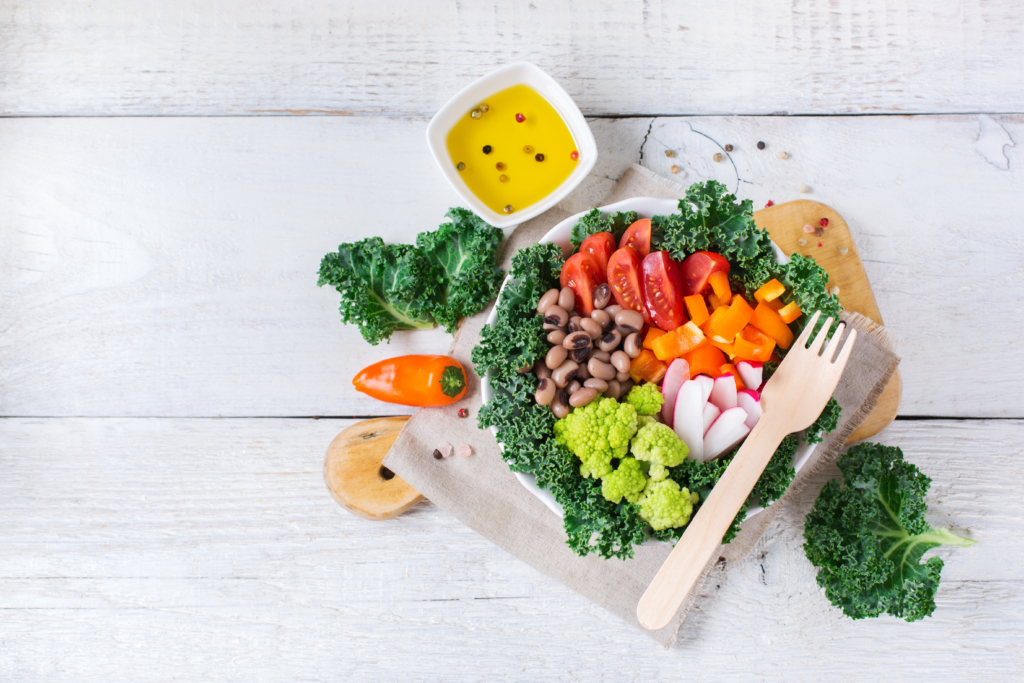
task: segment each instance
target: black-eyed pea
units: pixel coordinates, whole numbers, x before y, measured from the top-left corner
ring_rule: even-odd
[[[553,346],[548,352],[545,359],[545,364],[549,369],[553,370],[559,367],[566,359],[569,351],[563,346]]]
[[[604,380],[591,377],[584,382],[584,387],[592,388],[598,391],[598,393],[604,393],[608,388],[609,384]]]
[[[559,328],[564,327],[569,323],[570,317],[567,310],[558,305],[552,305],[545,309],[543,313],[545,324],[549,324]]]
[[[623,345],[623,351],[632,359],[638,357],[640,354],[642,349],[638,333],[630,333],[625,339]]]
[[[604,309],[610,302],[612,297],[610,287],[606,284],[601,284],[593,291],[593,305],[595,309]]]
[[[621,350],[617,350],[612,353],[610,359],[611,363],[619,373],[628,373],[630,367],[631,359],[627,353]]]
[[[556,386],[560,388],[564,388],[575,379],[579,365],[575,362],[567,359],[560,366],[553,370],[551,379],[555,382]]]
[[[547,341],[553,345],[561,345],[567,335],[567,333],[564,328],[559,328],[551,331],[547,336]]]
[[[567,385],[566,390],[570,396],[577,391],[582,388],[582,384],[578,379],[575,379]]]
[[[537,307],[537,312],[542,313],[550,306],[558,303],[559,295],[559,290],[555,289],[550,289],[540,298]]]
[[[571,394],[569,400],[570,405],[574,407],[580,407],[588,404],[597,398],[598,392],[595,388],[581,388]]]
[[[603,330],[598,322],[590,318],[583,318],[580,322],[580,328],[589,334],[592,339],[597,339],[603,335]]]
[[[640,313],[629,309],[624,309],[617,312],[614,319],[617,327],[625,328],[632,332],[639,332],[643,325],[643,318]]]
[[[603,396],[609,398],[618,399],[622,395],[620,383],[614,379],[607,382],[608,388],[603,392]]]
[[[588,364],[588,370],[592,376],[606,381],[614,379],[616,375],[616,371],[613,366],[596,358],[591,358]]]
[[[621,371],[616,373],[616,380],[621,383],[627,381],[632,377],[628,371]]]
[[[575,305],[575,296],[573,290],[568,286],[562,288],[557,297],[558,304],[567,311],[572,311]]]
[[[612,318],[604,310],[596,309],[591,312],[591,319],[597,322],[601,325],[602,330],[609,330],[612,326]]]
[[[554,398],[557,391],[557,388],[551,379],[546,378],[540,380],[535,391],[535,400],[538,405],[549,405]]]

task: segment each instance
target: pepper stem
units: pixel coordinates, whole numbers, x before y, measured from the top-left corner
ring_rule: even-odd
[[[451,398],[455,398],[465,389],[467,382],[464,371],[461,367],[452,365],[444,368],[439,382],[441,386],[442,393]]]

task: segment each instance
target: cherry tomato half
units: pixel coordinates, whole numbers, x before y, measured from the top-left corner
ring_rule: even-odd
[[[619,242],[620,248],[628,246],[634,249],[641,259],[645,258],[651,251],[651,219],[641,219],[634,222],[627,228]]]
[[[609,232],[599,232],[583,240],[578,251],[584,253],[588,253],[596,258],[601,273],[606,271],[609,258],[616,248],[614,236]]]
[[[665,250],[649,254],[643,259],[641,272],[643,299],[654,325],[666,331],[674,330],[687,321],[684,310],[683,291],[683,282],[679,266]]]
[[[710,289],[708,278],[714,272],[721,271],[729,274],[730,265],[724,257],[717,253],[702,250],[691,255],[684,260],[681,266],[682,277],[684,284],[684,295],[703,294]]]
[[[580,252],[570,257],[564,264],[560,276],[560,283],[562,287],[568,286],[573,290],[575,297],[575,309],[579,315],[589,317],[593,309],[593,292],[596,287],[605,282],[605,274],[599,269],[598,264],[594,256],[588,253]]]
[[[640,283],[641,259],[631,247],[622,247],[614,252],[609,260],[607,270],[607,281],[617,304],[624,309],[633,310],[642,314],[645,323],[650,323],[650,317],[643,303],[642,291]]]

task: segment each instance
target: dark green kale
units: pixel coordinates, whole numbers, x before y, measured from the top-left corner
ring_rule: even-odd
[[[678,483],[682,487],[699,494],[701,500],[694,505],[693,514],[696,515],[699,509],[725,471],[731,461],[731,457],[727,459],[718,459],[705,462],[698,462],[691,460],[686,460],[680,465],[669,469],[669,477]],[[723,538],[723,543],[728,543],[735,538],[740,529],[740,525],[748,510],[749,504],[745,501]],[[685,530],[685,526],[653,533],[660,539],[670,541],[678,539]]]
[[[837,323],[842,309],[837,296],[827,291],[828,276],[824,269],[812,259],[801,254],[795,253],[790,258],[789,263],[784,266],[775,266],[776,270],[775,277],[788,289],[783,298],[787,303],[793,300],[804,314],[798,321],[791,326],[796,334],[800,333],[804,324],[816,310],[822,311],[819,320],[812,332],[812,338],[821,328],[826,318],[831,316]]]
[[[378,237],[340,245],[337,252],[325,255],[320,264],[318,286],[333,285],[341,295],[340,311],[343,322],[358,325],[363,338],[374,346],[397,330],[428,329],[439,323],[452,332],[461,317],[471,315],[482,309],[496,295],[503,277],[501,269],[496,266],[496,254],[503,235],[501,230],[488,225],[466,209],[449,210],[451,222],[443,224],[437,231],[421,233],[417,238],[417,245],[387,245]]]
[[[924,552],[941,545],[969,546],[976,541],[956,536],[947,530],[931,527],[925,519],[927,508],[925,497],[932,481],[915,466],[905,461],[899,448],[863,442],[853,447],[837,461],[844,483],[834,480],[826,483],[805,520],[805,553],[810,562],[818,568],[817,583],[824,588],[829,601],[853,619],[875,617],[886,612],[895,617],[915,621],[931,615],[935,608],[934,597],[939,584],[943,561],[935,556],[921,563]]]
[[[824,435],[828,434],[836,429],[842,409],[838,401],[834,397],[829,399],[821,414],[815,421],[806,431],[806,441],[811,444],[819,443],[824,440]]]
[[[614,212],[605,216],[595,207],[579,219],[570,231],[570,240],[574,252],[578,249],[581,243],[588,237],[601,232],[608,232],[612,233],[617,244],[627,227],[638,219],[638,213],[634,211],[624,212]]]
[[[784,495],[795,475],[792,461],[800,442],[796,434],[790,434],[785,437],[773,455],[751,492],[751,498],[756,498],[763,507],[768,507],[771,503]]]

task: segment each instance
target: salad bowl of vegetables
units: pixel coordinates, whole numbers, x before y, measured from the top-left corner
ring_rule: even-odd
[[[821,310],[838,318],[839,302],[826,291],[827,275],[813,260],[797,254],[790,260],[754,222],[750,201],[738,202],[717,181],[693,185],[681,201],[635,198],[573,216],[553,228],[539,243],[520,249],[472,356],[478,371],[485,371],[480,426],[493,429],[503,456],[521,483],[563,519],[569,546],[580,555],[596,552],[605,557],[631,557],[633,546],[651,540],[677,540],[760,415],[759,392],[802,327],[803,311]],[[807,462],[816,442],[836,425],[839,408],[833,400],[807,433],[786,436],[725,538],[734,537],[740,522],[784,494],[796,471]]]

